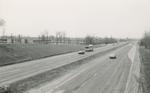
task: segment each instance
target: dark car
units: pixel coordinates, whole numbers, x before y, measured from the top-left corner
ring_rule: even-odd
[[[117,58],[116,54],[112,53],[114,54],[110,54],[109,57],[111,59],[116,59]]]

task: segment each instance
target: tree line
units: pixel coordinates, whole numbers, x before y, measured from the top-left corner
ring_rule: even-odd
[[[143,38],[141,40],[140,45],[146,47],[144,48],[149,48],[150,50],[150,31],[146,32],[145,31]]]
[[[104,44],[117,43],[118,40],[117,39],[110,37],[109,39],[108,37],[104,38],[96,37],[88,35],[89,36],[87,36],[84,38],[85,42],[85,44],[94,44],[92,45],[99,44]]]
[[[43,32],[38,36],[36,38],[34,41],[38,43],[56,43],[56,44],[60,43],[64,43],[71,44],[69,43],[82,44],[87,44],[85,45],[92,44],[94,45],[99,44],[107,44],[112,43],[116,43],[120,40],[111,37],[107,38],[109,37],[104,38],[92,36],[90,35],[85,36],[87,37],[79,38],[75,38],[67,37],[65,32],[61,31],[55,33],[57,34],[53,35],[49,35],[48,31],[46,30]],[[18,42],[21,42],[23,38],[24,39],[25,39],[25,42],[28,43],[28,38],[24,38],[25,37],[21,35],[15,36],[14,37],[11,33],[11,36],[5,36],[5,29],[3,29],[3,36],[2,34],[1,39],[9,38],[13,40],[10,41],[14,42],[14,40]],[[5,21],[4,19],[0,19],[0,27],[3,27],[5,25]]]

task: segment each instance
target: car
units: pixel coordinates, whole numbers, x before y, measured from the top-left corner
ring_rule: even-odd
[[[109,57],[111,59],[116,59],[117,58],[116,54],[112,53],[114,54],[110,54]]]
[[[85,51],[78,51],[78,54],[85,54]]]
[[[93,46],[94,45],[89,44],[91,45],[86,46],[85,49],[86,52],[90,52],[94,51]]]
[[[93,48],[88,48],[84,50],[87,52],[92,52],[93,50]]]
[[[93,45],[91,44],[89,44],[89,47],[93,47]]]

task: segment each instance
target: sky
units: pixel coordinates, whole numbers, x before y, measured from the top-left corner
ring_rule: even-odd
[[[65,32],[68,37],[84,37],[88,35],[96,36],[101,37],[107,37],[124,38],[128,37],[129,38],[141,38],[144,32],[145,31],[150,30],[150,0],[0,0],[0,18],[2,18],[6,21],[5,26],[7,36],[11,34],[15,35],[19,34],[27,36],[37,36],[45,32],[46,31],[48,31],[49,35],[55,35],[56,32]],[[2,35],[2,31],[1,30],[0,35]]]

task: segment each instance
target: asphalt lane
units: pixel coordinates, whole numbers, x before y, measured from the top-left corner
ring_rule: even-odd
[[[124,93],[129,72],[131,64],[131,63],[128,57],[128,53],[132,46],[131,44],[130,44],[114,51],[112,52],[117,54],[117,59],[109,59],[109,54],[104,55],[103,57],[99,57],[92,60],[89,63],[85,64],[79,68],[74,71],[71,72],[67,75],[46,85],[43,85],[42,87],[29,90],[27,93]]]
[[[55,56],[51,57],[38,60],[36,60],[28,62],[12,65],[8,66],[0,67],[0,85],[8,84],[16,81],[22,79],[38,74],[46,71],[49,70],[71,63],[87,57],[95,54],[112,48],[118,46],[118,45],[109,45],[107,46],[95,49],[95,51],[90,53],[85,53],[87,54],[83,55],[82,56],[77,54],[77,52],[65,54],[63,55]],[[118,44],[120,45],[122,44]]]

